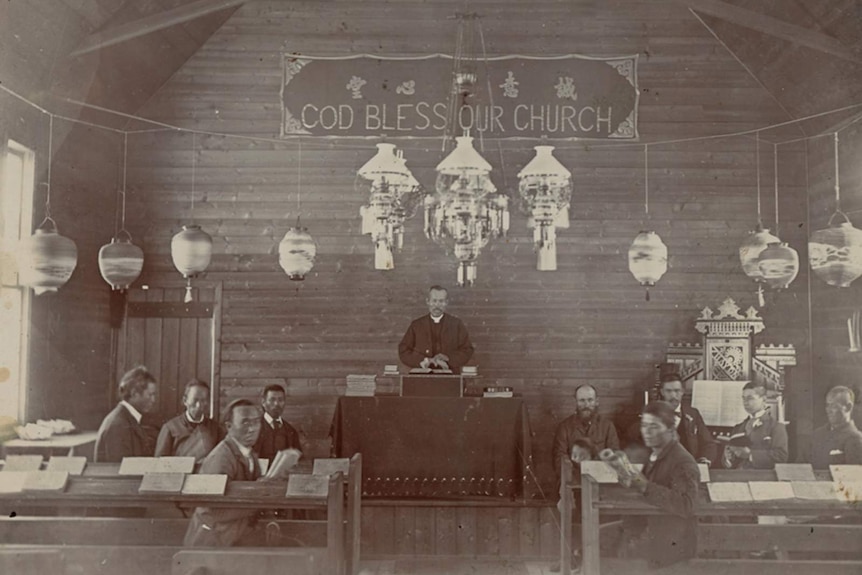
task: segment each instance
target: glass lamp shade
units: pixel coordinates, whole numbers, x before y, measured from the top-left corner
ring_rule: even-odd
[[[452,176],[467,176],[486,175],[491,172],[492,167],[475,149],[472,144],[473,138],[468,136],[456,137],[456,148],[437,165],[436,169],[437,173]]]
[[[32,288],[37,296],[50,291],[55,292],[69,280],[77,265],[77,248],[75,242],[68,238],[59,234],[52,218],[46,218],[45,222],[28,238],[23,239],[19,246],[19,270],[21,283]]]
[[[279,244],[279,262],[289,279],[295,281],[302,281],[307,273],[313,268],[317,247],[312,237],[307,232],[305,228],[295,227],[289,229]]]
[[[144,257],[142,249],[131,242],[131,238],[114,237],[110,243],[101,247],[98,257],[98,261],[100,272],[104,280],[111,286],[112,290],[125,290],[139,277],[143,267]]]
[[[658,234],[653,231],[642,231],[635,239],[629,249],[629,268],[633,276],[644,286],[654,286],[667,271],[667,262],[668,250]]]
[[[571,172],[553,156],[554,146],[541,145],[534,147],[537,155],[517,174],[522,186],[541,183],[551,187],[562,187],[571,186]]]
[[[211,262],[212,250],[212,237],[196,225],[183,226],[181,231],[173,236],[171,243],[171,255],[175,268],[186,278],[194,277],[205,271]]]
[[[402,182],[410,182],[412,175],[406,167],[406,163],[403,158],[396,155],[394,144],[384,143],[380,143],[376,145],[378,149],[376,155],[363,165],[357,172],[360,177],[370,181],[375,182],[385,179],[392,184],[398,184]]]
[[[799,269],[799,260],[797,251],[783,242],[772,242],[761,253],[759,259],[759,268],[763,281],[774,289],[786,289],[797,276]]]
[[[812,271],[822,280],[832,286],[847,287],[862,274],[862,231],[854,227],[849,220],[814,232],[809,239],[809,261]]]
[[[744,273],[750,278],[756,281],[762,281],[762,276],[759,266],[759,258],[761,254],[770,243],[779,243],[780,239],[769,232],[769,230],[758,225],[756,229],[750,232],[742,244],[739,249],[739,257]]]

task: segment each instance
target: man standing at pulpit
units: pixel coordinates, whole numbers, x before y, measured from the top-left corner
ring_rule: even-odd
[[[448,291],[442,286],[434,285],[429,290],[426,302],[430,313],[413,321],[402,338],[398,348],[400,361],[411,368],[449,369],[454,373],[460,373],[461,368],[470,360],[474,351],[465,325],[459,318],[445,313],[448,303]]]

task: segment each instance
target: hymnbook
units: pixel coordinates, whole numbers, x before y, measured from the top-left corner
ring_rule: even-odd
[[[270,479],[283,479],[288,476],[290,471],[297,463],[301,456],[301,452],[296,449],[289,448],[278,452],[273,458],[269,465],[264,477]]]
[[[288,480],[286,495],[298,497],[325,497],[328,492],[328,487],[329,477],[324,475],[291,474]]]
[[[69,472],[65,471],[33,471],[28,473],[23,488],[24,491],[54,491],[61,492],[65,491],[69,476]]]

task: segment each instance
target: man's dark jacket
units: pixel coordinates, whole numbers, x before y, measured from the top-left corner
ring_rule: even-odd
[[[438,352],[446,355],[450,358],[448,363],[453,372],[459,373],[461,367],[465,365],[473,355],[474,349],[469,339],[469,335],[465,326],[459,318],[445,313],[441,320],[440,347]],[[413,368],[419,367],[424,358],[433,356],[432,327],[433,321],[429,313],[412,322],[399,344],[399,357],[402,363]]]
[[[153,456],[155,446],[151,438],[130,412],[122,403],[118,403],[116,407],[105,417],[99,429],[95,446],[94,461],[99,462],[121,462],[124,457],[140,457]]]

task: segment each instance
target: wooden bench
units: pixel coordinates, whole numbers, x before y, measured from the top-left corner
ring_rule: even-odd
[[[90,546],[97,541],[104,545],[181,547],[188,521],[181,512],[190,513],[196,505],[182,498],[174,499],[150,495],[138,495],[136,490],[141,477],[118,476],[119,464],[89,462],[82,477],[72,477],[65,493],[40,494],[37,501],[30,493],[13,496],[0,496],[0,505],[7,513],[0,520],[0,541],[18,544],[49,544]],[[351,457],[344,487],[345,512],[343,516],[343,561],[346,573],[352,575],[359,571],[362,462],[361,453]],[[283,538],[301,545],[319,547],[328,545],[327,522],[312,520],[278,520],[273,523]],[[166,517],[80,517],[82,513],[115,508],[145,507],[135,498],[144,498],[148,506],[148,515],[162,515]],[[43,510],[49,512],[47,516],[32,517],[20,516],[9,519],[9,512],[14,510],[8,500],[15,500],[22,508],[37,507],[33,511]],[[276,486],[257,489],[268,494],[274,489],[283,493],[284,483],[249,483],[250,487],[267,485]],[[246,506],[265,509],[299,507],[267,501],[265,505]],[[231,483],[226,494],[233,497],[243,491],[239,483]],[[102,487],[115,495],[109,499],[96,498],[95,492]],[[299,473],[311,473],[311,462],[302,462],[296,467]],[[218,502],[225,507],[227,498]],[[260,527],[265,530],[266,525],[262,520]]]
[[[308,560],[323,574],[345,573],[345,533],[358,538],[358,527],[346,526],[344,510],[344,479],[340,472],[330,477],[327,497],[286,497],[284,482],[230,482],[224,496],[137,493],[140,478],[71,477],[64,493],[24,493],[0,495],[4,518],[0,520],[0,540],[10,544],[0,548],[0,554],[10,561],[43,561],[36,551],[62,551],[64,563],[99,565],[99,573],[125,573],[126,564],[138,556],[147,558],[150,573],[167,573],[171,568],[174,555],[182,549],[182,539],[189,519],[162,519],[93,517],[11,516],[16,507],[97,508],[140,508],[161,507],[190,510],[198,506],[264,509],[317,509],[326,511],[326,520],[277,520],[261,525],[263,529],[276,528],[282,536],[313,547],[292,550],[291,557],[304,553],[315,558]],[[262,565],[268,564],[268,555],[283,553],[284,547],[268,547],[254,550]],[[356,479],[354,488],[358,488],[361,460],[357,458],[354,464]],[[75,573],[71,567],[59,573]],[[351,505],[350,513],[359,514]],[[118,556],[117,549],[124,551]]]
[[[702,520],[698,525],[698,550],[700,555],[719,553],[736,557],[716,558],[698,558],[666,569],[661,573],[722,573],[756,573],[760,575],[782,575],[862,573],[862,505],[842,501],[782,500],[738,503],[711,502],[704,483],[695,514],[699,518],[722,518],[717,521]],[[608,537],[613,530],[600,529],[599,516],[604,513],[619,516],[664,514],[661,510],[647,503],[640,494],[615,484],[605,484],[600,487],[591,477],[584,475],[580,486],[581,494],[582,574],[587,575],[599,574],[601,535]],[[568,496],[576,486],[571,484],[571,462],[563,457],[561,492],[561,566],[564,574],[571,563],[572,497]],[[776,481],[775,472],[770,470],[710,470],[711,482]],[[636,572],[644,567],[636,562],[610,559],[607,567],[610,572],[623,574]],[[776,525],[755,523],[757,516],[777,516],[800,517],[808,523]],[[777,550],[781,560],[758,560],[748,558],[750,551]],[[851,517],[851,523],[833,524],[815,518],[838,516]],[[818,480],[828,480],[828,472],[818,473]]]

